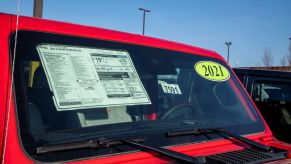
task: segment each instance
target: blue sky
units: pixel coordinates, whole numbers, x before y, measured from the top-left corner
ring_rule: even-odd
[[[188,44],[210,49],[216,51],[226,58],[227,54],[227,48],[223,42],[230,41],[233,43],[230,48],[230,64],[233,66],[256,66],[260,62],[265,48],[271,48],[274,59],[274,65],[280,65],[280,59],[288,53],[289,38],[291,37],[291,0],[89,0],[85,1],[59,0],[44,0],[43,18],[106,28],[133,33],[142,33],[142,12],[137,9],[140,7],[153,11],[146,15],[146,29],[145,34],[150,36]],[[0,12],[11,13],[16,14],[17,0],[0,0]],[[21,4],[20,9],[21,15],[32,16],[33,10],[33,0],[20,0]]]

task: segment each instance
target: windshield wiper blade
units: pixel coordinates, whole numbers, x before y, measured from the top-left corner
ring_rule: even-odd
[[[110,147],[116,145],[123,144],[123,142],[119,140],[109,140],[105,138],[100,138],[100,139],[84,141],[80,142],[69,143],[52,145],[42,146],[37,148],[36,151],[37,154],[42,154],[52,152],[70,150],[74,149],[91,148],[99,148]],[[142,142],[146,139],[142,138],[133,138],[135,139],[129,139],[128,141],[138,142]]]
[[[256,148],[266,152],[274,152],[274,151],[270,146],[264,145],[255,141],[249,139],[235,134],[229,132],[222,128],[200,128],[198,129],[182,131],[167,132],[166,136],[167,135],[169,137],[179,136],[186,135],[200,135],[212,133],[221,133],[225,135],[229,136],[236,139],[237,140],[249,145]]]
[[[184,163],[200,163],[199,161],[200,159],[181,153],[171,150],[159,147],[155,147],[142,144],[138,142],[142,142],[146,139],[142,138],[138,138],[125,140],[109,140],[104,138],[100,138],[102,139],[83,141],[85,142],[70,143],[54,145],[43,146],[36,149],[37,150],[37,154],[43,154],[51,152],[61,151],[77,149],[88,148],[101,148],[110,147],[116,145],[124,144],[138,148],[139,150],[146,151],[153,151],[161,154],[168,157],[176,160],[181,161]]]
[[[160,153],[161,154],[174,159],[180,161],[184,162],[183,163],[187,162],[188,163],[198,163],[199,161],[199,159],[197,159],[194,157],[181,153],[171,150],[159,147],[148,146],[143,144],[127,141],[123,140],[122,142],[126,143],[126,144],[134,146],[140,149],[141,150],[148,150]]]

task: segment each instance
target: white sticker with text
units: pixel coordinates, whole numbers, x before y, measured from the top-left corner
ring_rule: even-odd
[[[168,84],[167,82],[163,81],[159,81],[159,84],[161,84],[162,88],[165,93],[176,94],[182,94],[181,89],[180,91],[179,85],[175,84]]]
[[[49,83],[50,88],[54,94],[54,100],[58,111],[92,108],[97,108],[111,106],[130,105],[151,104],[149,97],[138,75],[128,52],[120,50],[114,50],[94,48],[64,45],[46,44],[37,45],[37,49]]]

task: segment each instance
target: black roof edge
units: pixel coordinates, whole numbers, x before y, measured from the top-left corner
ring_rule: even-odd
[[[280,71],[268,70],[248,69],[250,68],[233,68],[234,72],[238,75],[247,75],[252,76],[269,77],[286,78],[291,79],[291,72]]]

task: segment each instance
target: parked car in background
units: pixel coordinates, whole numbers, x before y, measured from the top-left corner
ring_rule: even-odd
[[[213,51],[160,39],[99,28],[41,19],[5,14],[0,14],[0,76],[0,158],[3,163],[19,164],[47,162],[80,164],[99,163],[212,163],[265,163],[269,162],[286,163],[291,162],[291,145],[275,139],[269,128],[232,70],[221,56]]]
[[[266,70],[244,69],[233,69],[247,90],[271,129],[275,137],[280,140],[291,143],[291,72],[276,71]]]

